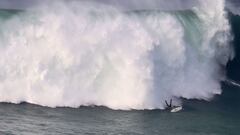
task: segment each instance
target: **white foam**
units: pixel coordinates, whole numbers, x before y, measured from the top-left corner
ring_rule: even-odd
[[[195,98],[208,100],[215,94],[220,94],[221,90],[219,81],[222,76],[221,70],[219,64],[225,65],[231,54],[231,49],[228,43],[229,37],[229,26],[224,11],[224,3],[220,0],[213,2],[209,0],[209,3],[200,5],[184,15],[183,13],[179,13],[152,11],[139,13],[135,12],[123,12],[119,11],[113,7],[91,3],[83,3],[79,6],[68,4],[54,4],[47,8],[39,7],[39,11],[23,13],[1,24],[0,61],[0,101],[5,102],[19,103],[23,101],[40,105],[53,107],[60,106],[78,107],[82,105],[101,105],[116,109],[151,109],[158,108],[163,109],[165,106],[164,100],[175,98],[176,105],[182,103],[178,98],[182,97],[189,99]],[[189,16],[192,20],[188,20]]]

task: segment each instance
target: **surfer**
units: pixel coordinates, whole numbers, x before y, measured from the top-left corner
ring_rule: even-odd
[[[170,103],[168,105],[168,103],[165,99],[166,107],[167,105],[167,110],[170,110],[170,112],[177,112],[182,110],[182,106],[173,106],[172,103],[172,99],[170,99]]]
[[[170,108],[168,109],[172,108],[172,99],[170,99],[170,104],[168,104],[168,103],[165,99],[165,101],[167,108]]]

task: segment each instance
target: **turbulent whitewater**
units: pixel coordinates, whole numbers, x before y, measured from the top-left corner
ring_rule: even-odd
[[[165,100],[174,99],[174,105],[181,104],[181,98],[210,100],[216,94],[221,94],[221,87],[220,82],[225,76],[224,72],[227,61],[233,57],[230,41],[232,40],[229,23],[224,8],[224,0],[199,0],[195,5],[188,9],[180,10],[159,10],[155,9],[139,10],[122,10],[114,6],[97,2],[52,3],[47,6],[41,6],[33,10],[14,13],[7,11],[1,11],[0,16],[1,25],[0,32],[0,101],[15,103],[25,102],[52,107],[57,107],[61,106],[74,107],[89,105],[106,106],[113,109],[165,109]]]

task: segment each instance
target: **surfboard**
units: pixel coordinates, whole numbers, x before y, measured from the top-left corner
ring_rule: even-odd
[[[182,110],[183,109],[182,106],[177,106],[179,107],[174,107],[173,110],[172,108],[170,112],[178,112]]]

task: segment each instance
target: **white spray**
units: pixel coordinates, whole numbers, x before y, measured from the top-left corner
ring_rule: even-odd
[[[80,2],[82,4],[54,4],[47,8],[40,7],[38,11],[21,13],[10,19],[4,21],[0,28],[0,101],[5,102],[18,103],[23,101],[40,105],[54,107],[60,106],[77,107],[84,105],[101,105],[116,109],[153,109],[158,108],[163,109],[165,106],[164,100],[175,98],[176,104],[180,104],[180,97],[190,99],[194,98],[208,100],[212,98],[214,94],[221,94],[220,81],[223,76],[221,67],[224,66],[231,55],[231,48],[228,43],[230,34],[229,33],[230,29],[224,11],[224,2],[220,0],[206,0],[198,1],[199,5],[188,11],[163,12],[159,11],[125,12],[117,10],[113,7],[94,3]]]

